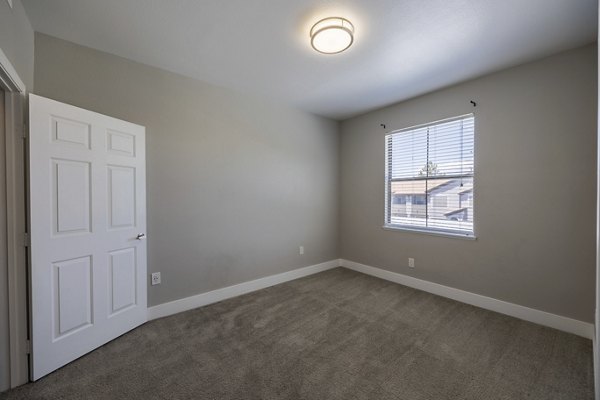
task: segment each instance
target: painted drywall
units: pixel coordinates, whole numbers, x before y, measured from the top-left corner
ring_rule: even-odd
[[[149,305],[154,305],[337,258],[338,160],[339,138],[337,122],[319,117],[260,98],[251,97],[44,35],[36,33],[35,50],[35,93],[47,97],[146,126],[147,148],[148,272],[162,272],[162,285],[148,287]],[[299,245],[305,246],[305,255],[299,255]]]
[[[32,91],[34,78],[34,32],[22,4],[20,0],[13,0],[13,8],[11,8],[6,0],[0,0],[0,47],[9,60],[28,90]]]
[[[598,120],[597,135],[598,146],[597,151],[597,174],[596,211],[596,276],[595,297],[596,301],[595,308],[595,333],[593,350],[594,352],[594,368],[595,390],[595,399],[600,400],[600,355],[598,350],[598,346],[600,343],[600,301],[600,102],[597,112]],[[598,79],[600,80],[600,69],[597,69]],[[600,43],[600,30],[598,33],[598,43]],[[598,98],[600,98],[600,86],[598,89]],[[600,8],[598,11],[600,19]],[[596,49],[600,50],[600,46]],[[598,54],[600,57],[600,52]]]
[[[340,245],[342,258],[544,311],[588,322],[594,321],[596,176],[597,50],[594,44],[474,80],[344,121],[341,125]],[[384,214],[384,136],[389,131],[473,112],[475,116],[475,227],[477,241],[382,229]],[[415,257],[416,269],[408,269],[408,257]],[[469,100],[475,100],[477,107],[471,105]]]
[[[7,390],[10,386],[10,373],[9,369],[10,363],[10,359],[8,314],[8,281],[7,236],[6,225],[7,221],[6,186],[6,167],[5,163],[0,162],[0,226],[5,228],[0,230],[0,332],[0,391]],[[5,134],[4,129],[5,125],[4,110],[4,93],[0,88],[0,154],[5,155]]]

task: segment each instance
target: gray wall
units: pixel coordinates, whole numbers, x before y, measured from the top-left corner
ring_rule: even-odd
[[[149,306],[250,280],[337,258],[338,132],[338,123],[262,99],[250,97],[37,33],[35,47],[35,93],[47,97],[146,126],[147,150],[148,272],[162,271],[162,285],[149,287]],[[298,255],[299,245],[305,245],[305,256]]]
[[[0,391],[8,389],[10,385],[10,372],[9,368],[10,364],[9,331],[8,318],[9,314],[8,309],[8,285],[7,232],[6,228],[7,220],[6,187],[6,164],[0,161],[0,263]],[[4,90],[0,89],[0,156],[0,160],[4,160],[4,156],[6,149],[5,142]]]
[[[354,118],[343,122],[341,140],[340,245],[343,258],[533,308],[589,322],[594,321],[597,74],[597,50],[595,44],[481,78]],[[476,120],[475,232],[479,239],[473,241],[382,229],[384,212],[384,131],[379,124],[385,122],[388,131],[459,115],[474,112]],[[416,267],[413,271],[407,267],[407,257],[415,257]],[[470,105],[469,100],[477,101],[476,109]]]
[[[11,9],[6,0],[0,1],[0,47],[8,58],[29,91],[33,88],[34,72],[34,32],[20,0],[13,0],[14,7]]]
[[[598,185],[596,195],[596,251],[596,284],[595,288],[596,292],[595,317],[595,324],[596,328],[595,333],[594,360],[595,395],[596,399],[600,400],[600,355],[598,349],[598,343],[600,343],[600,140],[598,140],[597,157],[597,165],[596,169],[598,176]],[[597,132],[597,138],[600,139],[600,121],[598,121]],[[600,30],[598,34],[598,49],[600,49]],[[600,80],[600,68],[597,68],[597,75]],[[599,103],[598,114],[596,115],[600,116],[600,105]],[[598,97],[600,99],[600,88],[599,86]],[[600,21],[600,8],[598,11]]]

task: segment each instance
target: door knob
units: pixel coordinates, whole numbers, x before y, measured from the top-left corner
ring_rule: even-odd
[[[141,240],[145,239],[145,236],[147,236],[143,233],[139,233],[136,238],[136,240]]]

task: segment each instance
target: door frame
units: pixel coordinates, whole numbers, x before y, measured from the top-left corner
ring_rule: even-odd
[[[27,252],[25,251],[28,244],[27,230],[26,157],[27,149],[25,145],[26,133],[25,118],[27,90],[25,85],[0,47],[0,87],[5,93],[5,113],[6,169],[7,254],[8,278],[9,334],[10,388],[29,382],[29,336],[28,289]]]

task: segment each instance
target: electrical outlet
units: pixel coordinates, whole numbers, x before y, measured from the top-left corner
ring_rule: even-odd
[[[300,255],[304,255],[304,246],[299,246],[299,253]]]
[[[160,272],[156,272],[151,274],[151,285],[157,285],[161,283],[161,274]]]
[[[414,258],[408,258],[408,267],[411,268],[415,268],[415,262]]]

